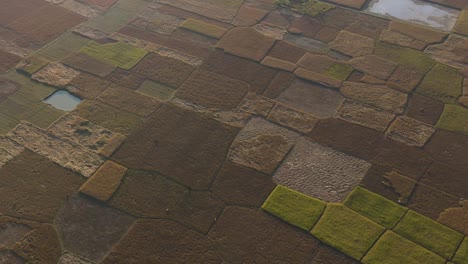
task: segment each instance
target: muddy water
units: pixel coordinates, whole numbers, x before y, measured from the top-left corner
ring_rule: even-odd
[[[371,0],[368,10],[369,12],[383,15],[431,27],[447,31],[451,31],[455,24],[460,12],[457,10],[417,0]]]
[[[63,90],[59,90],[44,100],[44,102],[51,105],[56,108],[60,110],[67,111],[71,111],[75,109],[77,105],[81,102],[81,99],[73,95],[68,92]]]

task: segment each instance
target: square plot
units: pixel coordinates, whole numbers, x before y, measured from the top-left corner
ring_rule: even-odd
[[[184,21],[181,25],[181,27],[198,33],[204,35],[218,39],[219,39],[225,34],[227,30],[225,28],[212,24],[201,21],[196,19],[188,18],[188,19]]]
[[[415,212],[410,210],[397,225],[393,230],[400,235],[444,257],[448,259],[453,256],[464,236],[456,231],[432,220]]]
[[[238,27],[240,28],[235,28],[226,33],[223,37],[218,43],[217,47],[222,49],[226,52],[238,56],[257,61],[261,61],[263,59],[274,44],[275,43],[275,39],[267,37],[256,30],[252,28],[244,27]]]
[[[94,99],[100,95],[111,83],[107,81],[90,74],[85,73],[81,73],[77,77],[72,80],[67,86],[67,90],[83,99]]]
[[[250,92],[261,94],[275,77],[277,71],[273,69],[252,61],[225,53],[219,50],[214,50],[211,54],[204,62],[200,69],[202,69],[243,81],[250,85]]]
[[[348,98],[371,106],[384,110],[397,114],[402,113],[406,105],[408,96],[406,94],[387,87],[388,86],[382,85],[370,84],[354,82],[345,82],[340,89],[341,93]]]
[[[115,7],[110,9],[102,15],[99,16],[87,21],[84,25],[88,27],[108,33],[116,32],[123,27],[135,16],[135,12],[130,11]]]
[[[30,100],[33,98],[26,97],[19,92],[22,88],[18,91],[18,92],[8,97],[8,100],[10,100],[23,107],[33,112],[36,112],[42,109],[46,104],[43,103],[42,100]]]
[[[80,74],[80,72],[75,70],[60,63],[53,62],[49,64],[34,74],[32,75],[32,79],[39,82],[58,87],[64,87],[69,84],[72,80]]]
[[[65,250],[94,261],[99,262],[124,235],[134,222],[134,218],[122,212],[108,206],[93,199],[78,195],[73,195],[67,199],[66,203],[64,203],[55,220],[56,227],[60,233],[62,245]]]
[[[48,222],[52,222],[68,196],[77,191],[79,187],[84,181],[84,179],[70,170],[64,168],[44,157],[28,150],[26,150],[5,165],[0,170],[0,179],[4,182],[0,195],[2,202],[0,206],[0,212],[9,216],[30,219],[35,221]]]
[[[403,116],[397,118],[390,126],[386,134],[389,137],[395,140],[403,143],[410,146],[414,146],[421,147],[425,145],[435,131],[434,127],[418,120],[409,117]]]
[[[38,153],[63,166],[77,172],[86,177],[91,176],[101,165],[104,161],[104,159],[96,153],[89,150],[82,146],[51,134],[27,122],[21,122],[17,127],[8,134],[8,137],[17,142],[19,142],[27,148],[33,150]]]
[[[64,140],[75,143],[101,155],[107,157],[115,151],[124,139],[123,135],[111,131],[80,117],[72,113],[64,116],[48,127],[47,131],[51,134]]]
[[[406,239],[391,231],[387,231],[377,242],[363,259],[363,264],[387,264],[394,263],[417,264],[423,263],[426,264],[441,264],[445,263],[445,259],[430,251]]]
[[[21,86],[17,83],[9,80],[5,78],[0,77],[0,100],[9,96],[15,93],[20,87]]]
[[[69,29],[85,21],[85,18],[56,5],[49,4],[34,10],[30,13],[15,20],[8,25],[8,27],[13,29],[25,36],[32,41],[41,45],[46,43],[56,38]]]
[[[16,127],[16,126],[19,122],[19,121],[13,118],[2,113],[0,113],[0,135],[4,135],[8,133],[11,130]]]
[[[319,221],[312,230],[310,233],[325,243],[354,258],[358,260],[361,259],[385,230],[385,228],[349,209],[343,205],[339,204],[328,204],[322,216]]]
[[[362,263],[358,261],[337,250],[336,249],[325,244],[321,244],[319,248],[315,251],[315,256],[310,264],[359,264]]]
[[[468,109],[456,105],[446,104],[443,112],[436,126],[438,128],[459,133],[468,135]]]
[[[95,42],[91,42],[86,46],[81,49],[81,53],[82,52],[96,59],[127,70],[131,68],[137,64],[141,59],[146,56],[147,52],[143,49],[134,46],[126,43],[118,42],[114,43],[100,44]]]
[[[198,105],[209,108],[230,109],[235,109],[247,93],[249,88],[248,84],[238,80],[204,70],[199,70],[192,74],[182,86],[177,90],[176,97],[180,98]]]
[[[78,51],[89,43],[90,41],[89,39],[80,35],[76,34],[72,32],[67,32],[62,34],[59,38],[50,43],[44,48],[37,52],[37,55],[42,57],[46,60],[51,61],[59,61],[65,58],[74,52]]]
[[[0,59],[1,57],[0,66],[0,74],[2,74],[6,72],[12,68],[19,62],[20,62],[21,58],[18,56],[5,51],[0,50]]]
[[[6,79],[7,78],[21,85],[20,89],[16,91],[15,95],[10,95],[9,98],[14,96],[19,95],[33,102],[39,102],[50,95],[57,90],[50,86],[36,82],[29,77],[14,71],[12,71],[5,75]]]
[[[132,68],[131,73],[137,76],[142,76],[146,78],[156,82],[161,83],[170,87],[177,88],[189,77],[196,67],[181,60],[170,57],[162,56],[158,54],[154,53],[150,53],[141,60],[142,61]]]
[[[378,56],[393,62],[410,69],[424,74],[430,70],[435,65],[435,61],[430,57],[424,53],[413,49],[390,44],[382,42],[377,42],[375,47],[374,54]]]
[[[289,223],[307,231],[310,230],[320,217],[325,207],[325,202],[319,200],[305,195],[282,186],[277,186],[270,195],[263,205],[262,209],[279,218]]]
[[[154,97],[162,101],[168,101],[172,98],[175,91],[176,90],[172,88],[163,84],[149,80],[145,80],[140,86],[137,90],[138,92],[148,96]]]
[[[93,5],[102,7],[106,9],[110,8],[118,0],[83,0],[79,1],[81,2],[88,5]]]
[[[208,237],[218,249],[227,263],[309,263],[312,257],[317,250],[318,246],[318,241],[314,237],[299,229],[291,226],[277,219],[258,209],[233,206],[227,206],[223,212],[209,232]]]
[[[141,118],[138,116],[116,108],[112,106],[108,105],[104,103],[96,102],[85,100],[77,107],[76,112],[81,118],[87,119],[93,123],[108,129],[112,131],[117,133],[128,134],[136,127],[141,123]]]
[[[0,10],[0,25],[5,25],[14,20],[18,18],[26,15],[30,12],[43,6],[47,4],[47,1],[35,0],[0,0],[0,3],[2,7]]]
[[[138,88],[144,81],[146,77],[143,75],[130,71],[119,68],[116,68],[112,73],[107,76],[106,76],[105,80],[112,83],[117,84],[128,89],[134,90]],[[134,70],[137,66],[133,68]]]
[[[199,114],[171,105],[164,104],[152,114],[148,121],[131,134],[113,156],[114,160],[128,168],[149,171],[155,171],[173,178],[179,182],[194,189],[208,189],[218,170],[221,166],[237,132],[235,128],[228,126]]]
[[[63,111],[59,110],[52,106],[48,105],[46,105],[32,116],[28,119],[28,121],[37,126],[42,128],[46,128],[57,120],[63,115],[65,114]]]
[[[226,161],[217,176],[212,186],[212,194],[216,197],[224,201],[226,205],[233,205],[251,207],[260,207],[276,186],[269,175],[257,171],[234,163],[229,161]]]
[[[160,0],[158,3],[165,4],[191,12],[197,14],[205,16],[209,18],[221,21],[230,23],[235,17],[237,13],[239,8],[243,4],[243,0],[216,1],[210,0],[209,1],[203,0],[192,0],[188,2],[184,0]]]
[[[83,72],[85,72],[96,75],[100,77],[104,77],[110,74],[115,70],[115,66],[109,64],[98,60],[86,54],[82,53],[75,53],[61,61],[62,63],[68,66]]]
[[[397,222],[401,219],[407,210],[407,209],[377,194],[360,187],[357,187],[346,199],[344,202],[344,205],[366,217],[388,228],[391,228],[395,226]]]
[[[415,211],[434,220],[438,220],[439,222],[444,224],[440,218],[442,217],[441,213],[445,210],[451,208],[459,208],[463,210],[463,207],[459,207],[460,199],[463,196],[454,195],[449,193],[425,184],[421,182],[416,185],[413,192],[412,190],[411,198],[407,206],[414,211]],[[457,219],[457,222],[461,225],[463,221]],[[468,232],[468,223],[466,219],[465,223]],[[450,181],[449,177],[443,180]],[[447,170],[447,175],[452,173]],[[458,175],[462,175],[458,172],[454,172]],[[442,171],[447,169],[441,168]],[[467,211],[466,217],[468,217],[468,213]]]
[[[23,60],[16,66],[16,70],[29,76],[35,73],[40,70],[49,63],[49,61],[43,57],[39,55],[33,55]]]
[[[305,112],[311,113],[320,118],[330,118],[334,116],[344,100],[344,98],[340,93],[315,84],[311,84],[298,80],[296,80],[291,86],[279,95],[278,100],[279,101],[289,106]]]
[[[143,95],[132,90],[121,87],[117,85],[111,85],[99,95],[98,100],[108,104],[117,108],[137,115],[142,117],[147,116],[156,110],[159,105],[159,101],[149,97]]]
[[[460,246],[454,258],[453,259],[454,262],[459,263],[468,263],[468,239],[466,236],[463,242]]]
[[[17,120],[23,120],[27,119],[33,115],[34,113],[35,112],[31,110],[9,99],[6,99],[0,102],[0,113],[3,113]]]
[[[371,164],[363,160],[356,158],[302,138],[298,142],[289,155],[274,175],[274,179],[277,183],[311,196],[330,202],[339,202],[353,189],[357,186],[366,174]]]
[[[229,155],[229,160],[241,165],[252,168],[270,175],[274,173],[275,170],[293,146],[298,136],[298,134],[284,128],[271,123],[261,118],[255,117],[250,120],[236,137],[236,139],[232,145]]]

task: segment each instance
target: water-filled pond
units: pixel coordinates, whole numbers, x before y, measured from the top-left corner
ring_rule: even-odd
[[[458,10],[418,0],[371,0],[368,9],[369,13],[370,12],[392,17],[403,20],[447,31],[451,31],[455,24],[460,13]]]
[[[51,105],[56,108],[60,110],[66,111],[70,111],[74,110],[81,101],[81,99],[64,90],[58,90],[50,96],[44,100],[44,102]]]

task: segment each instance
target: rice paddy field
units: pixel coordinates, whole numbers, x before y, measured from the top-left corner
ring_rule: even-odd
[[[468,152],[468,1],[461,0],[0,0],[0,264],[149,264],[191,263],[419,264],[468,264]]]

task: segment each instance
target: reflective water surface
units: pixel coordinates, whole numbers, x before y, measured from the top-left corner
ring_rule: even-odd
[[[407,21],[428,26],[447,31],[451,31],[455,24],[460,12],[457,10],[417,0],[371,0],[368,10],[370,12],[388,16]]]
[[[67,111],[71,111],[75,109],[77,105],[81,102],[81,99],[73,95],[68,92],[63,90],[59,90],[44,100],[44,102],[51,105],[56,108],[60,110]]]

